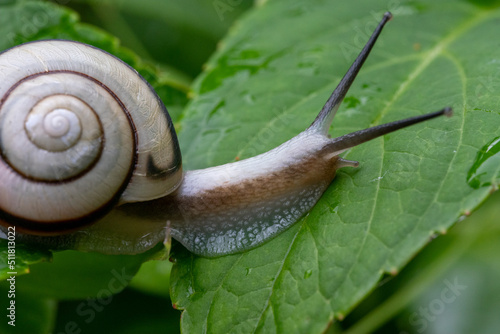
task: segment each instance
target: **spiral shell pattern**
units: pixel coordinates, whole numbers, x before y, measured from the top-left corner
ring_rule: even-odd
[[[163,196],[175,190],[182,180],[180,151],[170,117],[155,92],[138,73],[120,60],[101,50],[81,43],[54,40],[28,43],[0,53],[0,222],[34,234],[53,234],[71,230],[97,220],[119,203],[149,200]]]

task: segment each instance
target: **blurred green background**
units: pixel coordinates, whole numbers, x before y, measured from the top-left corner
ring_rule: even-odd
[[[151,61],[157,65],[175,70],[185,75],[187,79],[193,79],[200,73],[205,62],[215,50],[218,42],[222,39],[237,17],[253,6],[253,1],[240,1],[220,2],[227,5],[220,7],[217,1],[209,0],[190,0],[176,1],[144,0],[140,1],[128,0],[106,0],[102,1],[94,0],[63,0],[56,3],[64,4],[79,13],[82,21],[100,27],[119,38],[123,46],[128,47],[143,58]]]

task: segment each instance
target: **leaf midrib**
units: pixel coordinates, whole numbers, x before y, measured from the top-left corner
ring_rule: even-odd
[[[396,92],[380,113],[374,120],[371,126],[377,125],[380,121],[387,113],[392,106],[422,72],[439,56],[443,55],[443,53],[448,47],[452,43],[459,37],[461,36],[478,24],[489,18],[499,15],[494,11],[481,11],[473,17],[467,20],[455,29],[440,42],[436,44],[433,48],[425,52],[420,55],[421,61],[409,75],[407,79],[401,84]]]
[[[422,62],[416,66],[415,70],[410,75],[406,81],[400,87],[389,103],[389,105],[393,104],[397,99],[418,76],[420,74],[440,55],[442,55],[445,49],[454,41],[478,24],[488,19],[499,15],[499,13],[494,11],[493,12],[483,11],[473,17],[467,20],[456,30],[445,38],[432,49],[422,55]],[[301,223],[302,225],[294,235],[289,248],[282,262],[285,263],[294,245],[298,235],[306,222],[304,218]],[[372,209],[372,215],[368,224],[369,227],[373,218],[373,213],[376,207],[380,187],[378,186],[375,195],[374,206]],[[368,227],[366,232],[357,257],[357,259],[364,248],[367,236],[371,232]],[[256,327],[257,328],[263,318],[266,309],[268,309],[272,295],[272,292],[267,301],[263,312]],[[383,113],[386,113],[389,108],[386,106],[374,123],[378,122],[383,117]],[[282,265],[276,275],[276,282],[283,272],[284,265]],[[349,271],[350,273],[357,262],[354,262]],[[428,55],[431,59],[427,61],[424,55]],[[461,128],[463,130],[465,124],[463,120]],[[462,135],[460,136],[460,143],[462,139]],[[378,185],[380,184],[380,178],[378,181]],[[439,188],[442,189],[442,183]],[[456,154],[452,161],[456,158]],[[383,156],[381,160],[383,162]],[[349,152],[347,152],[346,157]]]
[[[382,117],[411,84],[438,56],[442,55],[448,46],[459,37],[476,25],[480,23],[489,17],[494,17],[499,14],[494,12],[496,15],[492,15],[490,12],[484,11],[467,20],[449,35],[446,37],[433,48],[424,54],[428,55],[430,59],[422,58],[422,62],[416,66],[414,71],[409,75],[407,80],[401,84],[400,88],[396,92],[391,100],[376,119],[372,125],[377,125]],[[373,214],[377,206],[377,202],[380,189],[380,178],[378,178],[377,187],[375,193],[375,198],[372,210],[372,215],[367,223],[368,227],[366,231],[358,253],[346,277],[358,263],[359,257],[365,247],[367,237],[370,232],[370,227],[374,216]],[[462,141],[463,130],[465,125],[464,121],[465,117],[462,117],[461,132],[460,138],[457,144],[458,148]],[[445,180],[443,179],[435,195],[434,200],[435,200],[442,189]],[[448,171],[450,170],[452,163],[456,158],[458,150],[457,149],[448,167]],[[385,153],[383,149],[381,161],[383,162]],[[346,157],[352,151],[348,151],[344,157]],[[340,290],[343,284],[342,284],[335,290]],[[380,176],[382,169],[378,171]],[[416,226],[422,221],[420,219]],[[426,210],[426,211],[430,208],[430,204]],[[465,112],[465,103],[463,111]],[[465,94],[465,90],[461,93]],[[432,205],[433,201],[430,202]]]

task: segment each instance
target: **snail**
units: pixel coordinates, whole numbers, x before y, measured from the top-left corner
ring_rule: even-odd
[[[358,162],[341,159],[339,154],[357,145],[396,130],[442,115],[451,115],[451,108],[373,127],[332,139],[328,138],[328,129],[339,106],[391,14],[386,13],[367,43],[313,122],[306,130],[274,149],[251,158],[201,170],[183,171],[180,150],[175,131],[167,111],[150,85],[133,69],[117,58],[92,46],[72,41],[50,40],[31,42],[14,47],[0,54],[0,223],[4,232],[15,230],[18,240],[51,248],[130,254],[142,252],[171,237],[177,240],[193,253],[204,256],[216,256],[238,252],[253,248],[280,233],[307,213],[315,204],[333,180],[337,169],[348,166],[358,166]]]

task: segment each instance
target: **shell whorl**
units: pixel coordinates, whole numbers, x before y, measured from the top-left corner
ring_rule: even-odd
[[[0,222],[16,225],[23,231],[46,234],[70,230],[93,221],[103,215],[119,202],[132,202],[154,199],[175,191],[182,179],[180,150],[170,117],[155,92],[137,72],[117,58],[96,48],[76,42],[52,40],[28,43],[5,51],[0,58]]]

